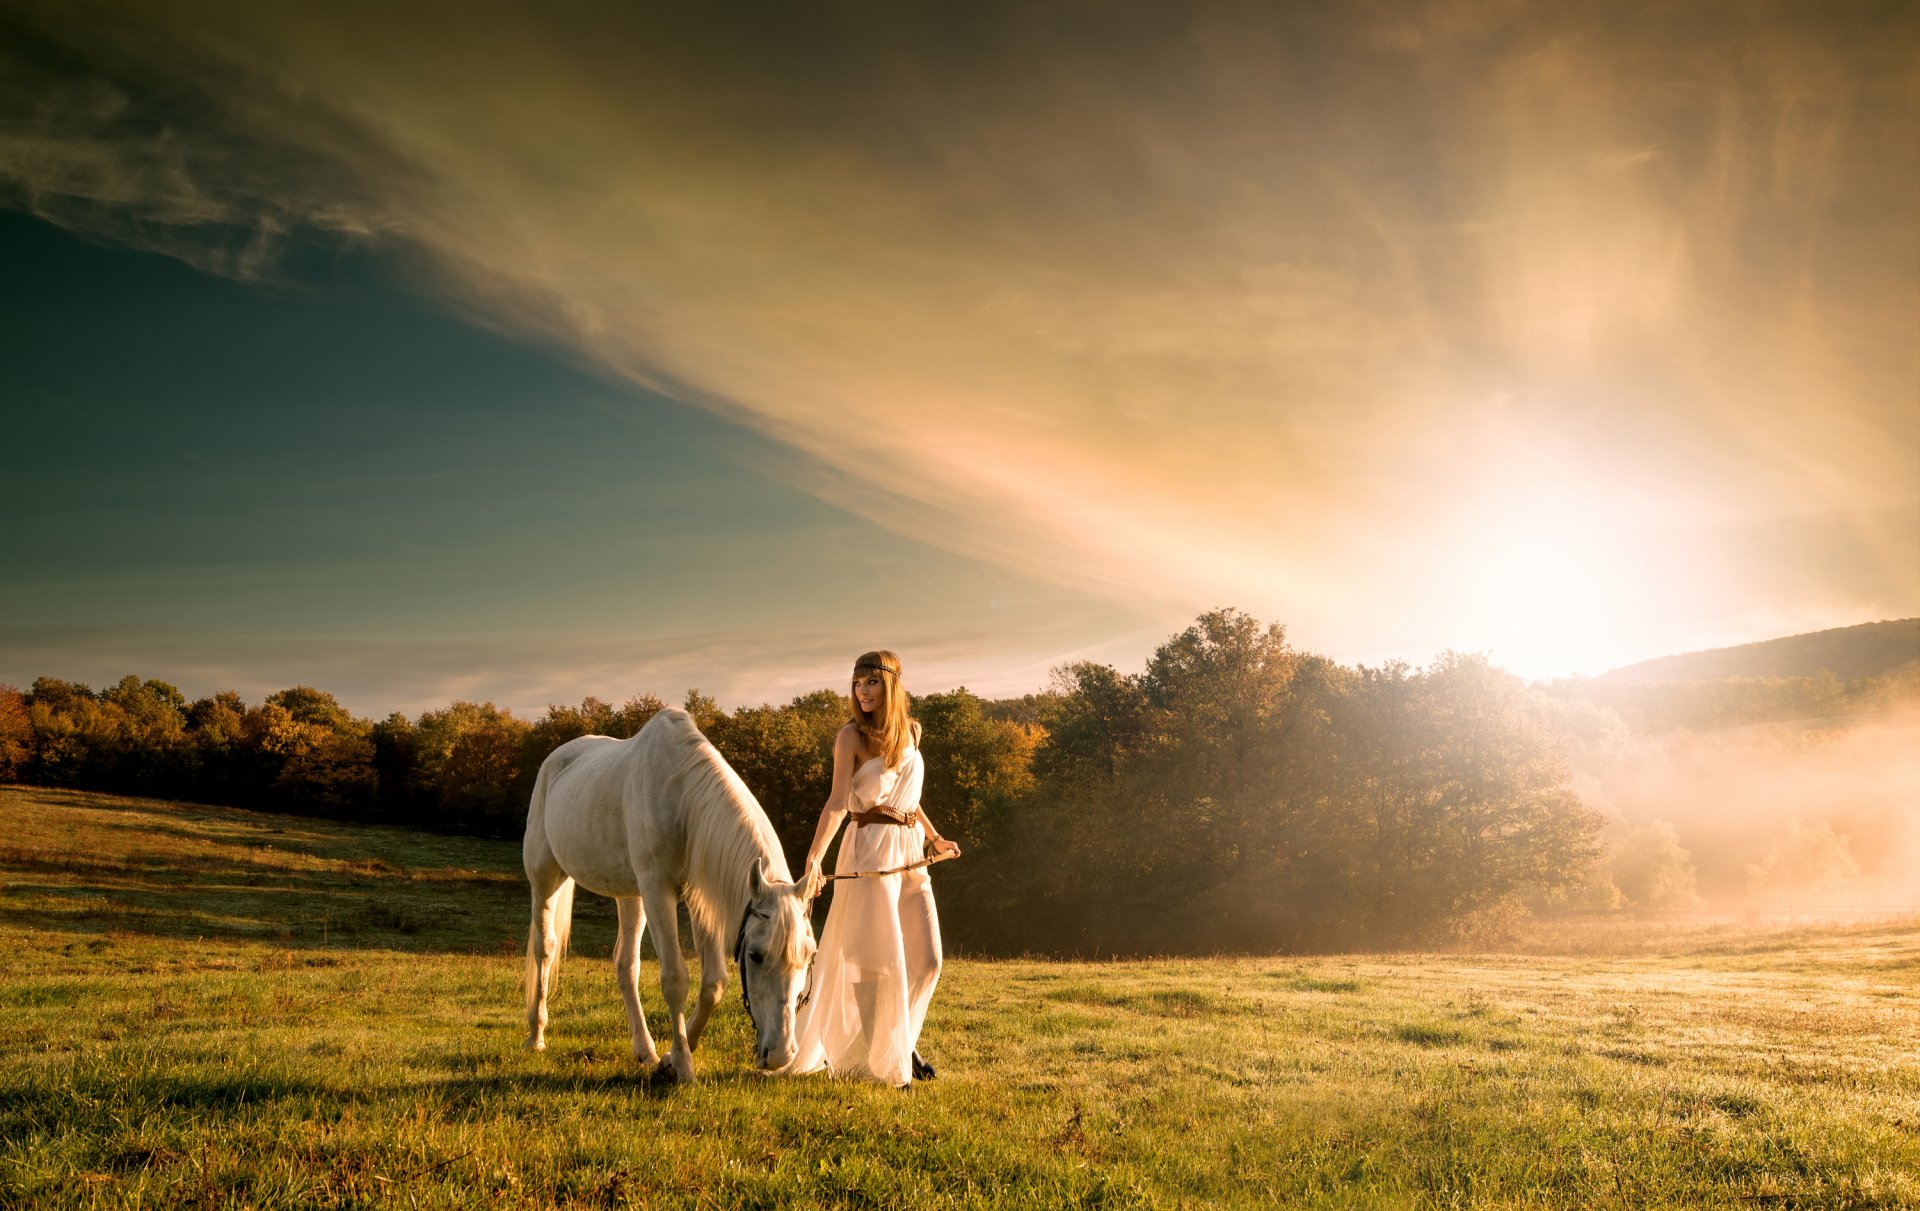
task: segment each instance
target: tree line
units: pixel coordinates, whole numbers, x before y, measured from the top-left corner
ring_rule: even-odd
[[[1593,901],[1601,821],[1568,787],[1568,755],[1597,717],[1618,728],[1611,709],[1532,689],[1479,656],[1446,655],[1430,666],[1349,667],[1290,647],[1282,629],[1231,610],[1210,612],[1161,646],[1138,674],[1088,662],[1060,668],[1046,692],[989,701],[962,689],[915,698],[929,772],[924,802],[968,856],[941,869],[941,908],[959,945],[984,952],[1110,954],[1430,944],[1496,927],[1526,912]],[[180,799],[500,837],[518,837],[538,765],[559,744],[588,733],[630,737],[666,703],[649,694],[615,705],[591,697],[527,721],[490,703],[458,702],[416,717],[356,718],[322,689],[295,686],[250,705],[231,691],[191,701],[169,683],[130,676],[103,689],[42,677],[26,693],[0,686],[0,779]],[[695,690],[682,703],[755,793],[793,859],[803,853],[830,786],[833,736],[848,716],[845,696],[824,688],[783,704],[725,710]],[[1615,907],[1631,898],[1610,887],[1601,901]]]
[[[1564,698],[1586,700],[1612,710],[1637,733],[1660,734],[1677,731],[1705,732],[1771,723],[1826,719],[1906,709],[1920,699],[1920,659],[1879,674],[1843,679],[1824,669],[1810,675],[1737,677],[1644,684],[1578,679],[1552,683],[1546,691]]]

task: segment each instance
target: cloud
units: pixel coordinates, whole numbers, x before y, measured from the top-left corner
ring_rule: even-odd
[[[1861,21],[1741,3],[1665,25],[1613,11],[1519,2],[1385,7],[987,5],[956,22],[891,6],[610,14],[601,8],[231,4],[206,0],[120,13],[84,5],[16,7],[44,54],[11,68],[0,180],[36,214],[257,279],[288,239],[379,238],[420,256],[427,285],[484,324],[550,341],[604,370],[723,414],[805,457],[766,467],[902,534],[1175,620],[1226,601],[1287,621],[1308,645],[1367,657],[1506,644],[1511,618],[1473,591],[1532,559],[1524,520],[1546,499],[1595,564],[1568,582],[1591,606],[1580,662],[1590,669],[1723,635],[1725,603],[1840,621],[1920,609],[1920,553],[1885,528],[1915,506],[1916,268],[1915,17]],[[1860,553],[1837,580],[1811,555],[1823,533]],[[1677,611],[1672,584],[1713,566],[1717,590]],[[1770,524],[1793,517],[1817,536],[1784,552],[1763,541]],[[1535,653],[1547,673],[1578,635]],[[1566,604],[1534,589],[1533,614]]]

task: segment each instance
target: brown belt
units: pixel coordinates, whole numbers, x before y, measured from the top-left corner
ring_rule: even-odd
[[[908,811],[904,819],[881,809],[859,812],[849,812],[849,817],[853,822],[861,824],[893,825],[907,827],[915,825],[918,819],[918,807]]]

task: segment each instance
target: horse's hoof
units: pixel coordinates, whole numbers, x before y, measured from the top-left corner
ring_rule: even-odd
[[[525,1042],[525,1051],[536,1053],[546,1051],[546,1042],[542,1039],[530,1039]]]
[[[670,1085],[680,1083],[680,1077],[670,1058],[664,1058],[659,1061],[652,1070],[652,1080],[657,1083]]]

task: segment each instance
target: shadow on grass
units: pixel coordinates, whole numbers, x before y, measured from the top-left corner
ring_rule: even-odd
[[[520,953],[526,934],[526,916],[517,896],[509,906],[451,904],[436,896],[371,896],[266,887],[246,896],[224,895],[200,908],[182,891],[109,891],[94,887],[32,887],[15,883],[0,900],[0,920],[34,930],[94,937],[86,948],[96,951],[130,935],[165,940],[263,944],[289,951],[390,950],[424,954]],[[576,902],[571,955],[579,962],[595,962],[609,956],[616,924],[612,902],[582,895]],[[17,902],[28,893],[42,901],[35,906]]]
[[[453,862],[517,876],[519,872],[519,840],[440,834],[388,823],[347,821],[235,807],[120,796],[60,788],[34,787],[3,787],[9,797],[56,808],[99,813],[89,826],[188,843],[256,846],[265,843],[283,851],[331,861],[364,861],[371,855],[405,855],[419,862]],[[115,819],[130,814],[138,820]]]
[[[173,1110],[214,1114],[240,1112],[291,1100],[326,1104],[370,1100],[366,1093],[278,1073],[227,1074],[200,1076],[146,1072],[131,1075],[94,1073],[49,1073],[49,1077],[0,1089],[0,1138],[19,1138],[37,1131],[89,1130],[106,1134],[120,1129],[129,1118]]]
[[[16,815],[43,811],[41,828],[0,847],[0,920],[34,929],[106,938],[117,935],[266,944],[291,951],[370,947],[424,953],[516,952],[524,944],[527,916],[525,885],[517,869],[503,867],[500,842],[440,837],[389,828],[297,820],[297,836],[278,826],[289,820],[231,809],[112,798],[75,792],[7,789],[8,806]],[[588,958],[611,943],[615,916],[611,902],[589,894],[576,902],[576,949]]]
[[[467,1111],[497,1108],[502,1101],[516,1099],[530,1094],[551,1095],[590,1093],[624,1093],[659,1100],[671,1097],[685,1086],[655,1077],[653,1070],[636,1066],[611,1073],[546,1072],[457,1077],[435,1082],[420,1088],[442,1096],[450,1109]],[[709,1083],[715,1078],[701,1077],[699,1081]]]

